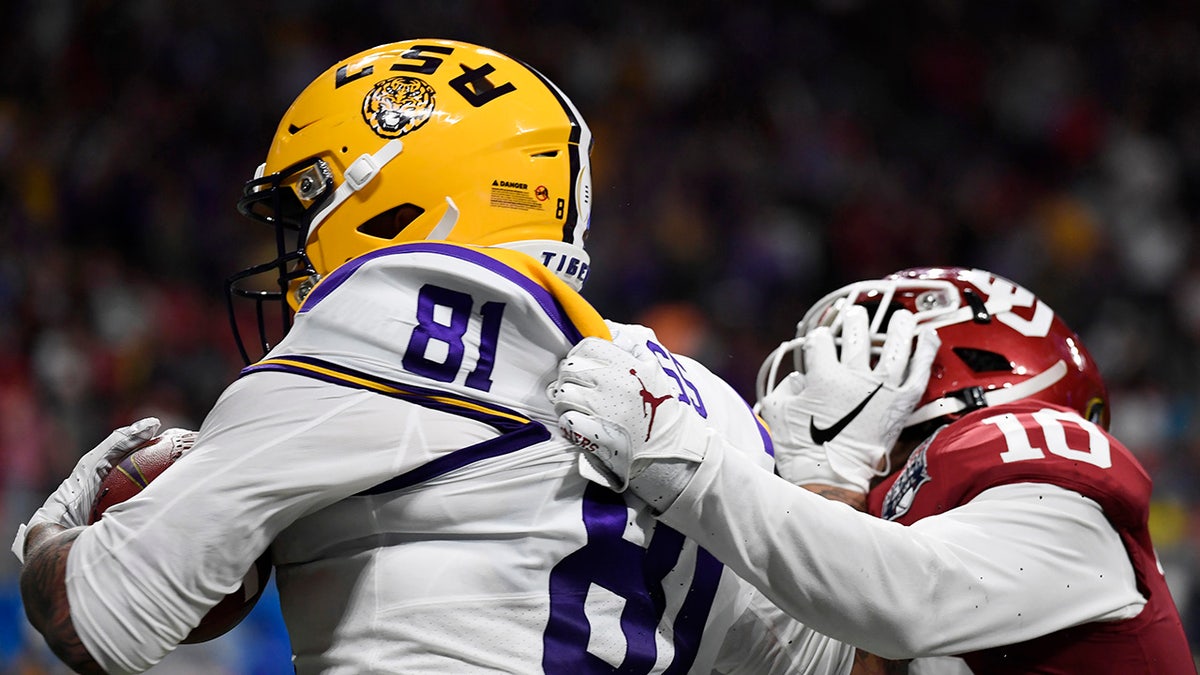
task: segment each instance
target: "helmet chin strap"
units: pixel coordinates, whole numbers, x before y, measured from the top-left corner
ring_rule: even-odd
[[[398,138],[386,142],[374,155],[362,154],[348,166],[343,175],[344,180],[336,189],[332,197],[311,219],[306,239],[311,240],[316,231],[330,213],[344,202],[353,194],[369,184],[379,173],[380,169],[390,162],[402,152],[403,144]]]
[[[1032,397],[1039,392],[1051,387],[1067,374],[1067,364],[1060,359],[1055,365],[1035,376],[1011,386],[983,392],[983,408],[1000,405]],[[951,396],[946,396],[929,403],[913,412],[906,421],[905,426],[907,427],[950,414],[967,411],[969,407],[965,401]]]
[[[428,240],[444,240],[448,238],[456,224],[460,213],[454,201],[446,195],[447,209],[436,225],[425,239]]]

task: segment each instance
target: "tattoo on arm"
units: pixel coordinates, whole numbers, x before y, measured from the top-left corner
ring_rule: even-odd
[[[65,584],[67,557],[74,541],[84,528],[67,529],[55,524],[42,523],[31,529],[27,536],[25,563],[20,576],[20,589],[27,617],[32,625],[42,634],[51,650],[65,663],[79,673],[104,673],[83,645],[73,626]]]
[[[801,487],[824,497],[829,500],[845,503],[859,511],[866,512],[867,502],[867,494],[844,488],[820,484],[806,484]]]

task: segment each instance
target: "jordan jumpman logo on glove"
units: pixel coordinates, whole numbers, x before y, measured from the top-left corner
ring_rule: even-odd
[[[618,491],[626,490],[630,482],[650,465],[665,460],[701,461],[712,433],[706,423],[691,406],[679,401],[677,385],[649,351],[640,350],[641,358],[607,340],[587,338],[574,347],[560,364],[558,379],[548,388],[548,394],[560,418],[560,427],[564,435],[584,451],[585,460],[593,471],[580,470],[588,477]],[[660,396],[651,392],[668,392]]]
[[[655,415],[659,406],[666,400],[674,397],[668,394],[656,397],[651,394],[635,369],[630,369],[628,372],[636,378],[641,386],[641,396],[643,403],[643,410],[648,413],[649,420],[645,440],[649,440],[653,427]]]

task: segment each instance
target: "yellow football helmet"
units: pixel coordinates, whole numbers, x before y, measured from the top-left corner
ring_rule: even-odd
[[[451,40],[419,39],[378,46],[341,61],[324,72],[297,97],[281,120],[263,165],[245,187],[237,208],[243,214],[276,227],[277,258],[234,275],[226,284],[238,347],[247,357],[232,305],[234,296],[258,301],[259,339],[269,349],[263,318],[263,302],[282,299],[283,331],[290,326],[290,316],[319,279],[354,257],[396,243],[431,240],[516,249],[532,255],[578,290],[587,276],[590,261],[583,247],[591,212],[590,130],[570,99],[550,81],[526,64],[487,48]],[[279,291],[252,290],[248,278],[276,272]]]

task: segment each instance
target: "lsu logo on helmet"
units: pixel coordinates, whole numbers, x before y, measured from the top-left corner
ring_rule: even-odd
[[[427,122],[435,109],[435,93],[432,87],[423,81],[412,77],[400,76],[386,79],[379,82],[368,92],[363,101],[362,112],[364,119],[374,132],[384,139],[397,138],[411,132]]]

